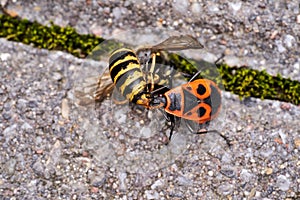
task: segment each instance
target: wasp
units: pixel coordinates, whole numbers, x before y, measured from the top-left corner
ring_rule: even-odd
[[[195,38],[189,35],[183,35],[181,36],[173,36],[154,46],[141,48],[135,52],[131,49],[125,48],[118,49],[111,54],[109,58],[109,71],[104,74],[99,80],[97,90],[95,94],[95,100],[102,100],[104,96],[111,93],[114,87],[118,90],[123,97],[130,102],[144,107],[148,109],[153,109],[155,106],[150,106],[151,96],[151,92],[168,85],[171,89],[172,85],[172,78],[174,74],[175,68],[171,61],[169,61],[164,51],[162,50],[173,50],[196,49],[203,48],[203,45]],[[111,77],[112,82],[107,83],[107,76]]]
[[[171,139],[176,122],[179,118],[186,119],[188,127],[191,132],[194,132],[190,122],[194,122],[200,125],[200,127],[205,126],[205,124],[209,122],[217,117],[220,111],[221,107],[221,91],[215,82],[204,78],[193,80],[198,76],[200,72],[194,75],[189,82],[181,85],[177,87],[170,89],[165,88],[163,93],[156,91],[155,90],[152,94],[150,105],[159,108],[163,108],[167,114],[165,116],[168,121],[171,121],[171,129],[169,137],[169,141]],[[196,133],[205,133],[209,131],[203,130],[196,130]]]

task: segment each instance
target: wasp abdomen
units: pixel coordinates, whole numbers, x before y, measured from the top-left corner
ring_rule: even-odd
[[[116,87],[125,98],[132,102],[140,96],[144,91],[146,87],[146,83],[144,79],[140,64],[136,55],[131,49],[123,48],[116,51],[110,56],[109,63],[109,69],[112,80]]]

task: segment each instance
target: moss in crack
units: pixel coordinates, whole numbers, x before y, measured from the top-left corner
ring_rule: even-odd
[[[188,80],[197,72],[200,70],[201,74],[196,78],[207,78],[224,85],[225,90],[238,94],[241,98],[250,96],[265,99],[275,99],[292,103],[298,105],[300,104],[300,82],[284,78],[280,75],[274,76],[269,75],[266,71],[261,71],[250,69],[246,67],[231,67],[223,63],[217,65],[203,61],[190,60],[186,59],[179,55],[170,53],[169,55],[176,68],[184,74],[185,74]],[[106,45],[97,45],[104,41],[104,39],[91,35],[79,35],[73,28],[69,27],[62,28],[51,23],[51,26],[44,26],[36,22],[31,22],[25,19],[20,19],[0,14],[0,36],[12,41],[20,42],[26,44],[30,44],[36,47],[51,50],[59,50],[68,52],[78,57],[85,57],[97,46],[98,54],[93,59],[99,59],[99,56],[103,53],[122,46],[121,42],[117,44],[113,41],[106,41]],[[101,48],[101,46],[105,46],[106,49]]]
[[[224,87],[227,90],[239,95],[241,97],[255,97],[263,99],[274,99],[282,101],[290,102],[296,105],[300,105],[300,82],[292,80],[283,78],[281,75],[273,76],[269,75],[266,71],[260,71],[251,69],[244,67],[239,68],[237,67],[231,67],[225,64],[219,64],[218,68],[222,78]]]
[[[59,50],[66,51],[78,57],[84,57],[96,46],[105,40],[101,38],[91,35],[80,35],[71,27],[67,27],[63,28],[58,26],[51,23],[51,26],[44,26],[36,22],[31,22],[25,19],[19,20],[21,19],[11,17],[6,15],[0,15],[0,36],[12,41],[20,42],[26,44],[30,44],[36,47],[51,50]]]

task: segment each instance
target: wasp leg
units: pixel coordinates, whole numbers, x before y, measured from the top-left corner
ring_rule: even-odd
[[[156,61],[156,53],[152,53],[151,58],[152,56],[152,60],[151,67],[149,70],[149,72],[154,73],[155,69]]]
[[[145,110],[148,111],[144,108],[146,107],[141,106],[131,102],[129,102],[129,106],[132,112],[138,114],[144,113],[145,117],[144,115],[145,118],[147,116],[147,112],[145,112]]]

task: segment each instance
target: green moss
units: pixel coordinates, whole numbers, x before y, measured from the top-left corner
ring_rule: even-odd
[[[261,71],[250,69],[245,67],[239,68],[235,67],[231,67],[223,63],[217,65],[203,61],[188,60],[176,54],[169,53],[170,58],[178,69],[189,78],[199,70],[202,71],[198,78],[204,77],[213,80],[218,83],[222,83],[225,89],[239,95],[241,98],[250,96],[265,99],[275,99],[292,103],[298,105],[300,104],[300,83],[290,79],[286,79],[279,75],[274,77],[266,73],[266,71]],[[58,50],[65,51],[79,57],[84,57],[90,53],[97,45],[104,41],[104,39],[91,35],[79,35],[73,28],[69,27],[63,28],[53,24],[50,26],[44,26],[36,22],[31,22],[24,19],[23,20],[4,15],[0,15],[0,36],[12,41],[20,42],[25,44],[29,44],[39,48],[43,48],[51,50]],[[100,45],[97,48],[98,55],[94,56],[100,56],[102,52],[106,52],[123,45],[111,42],[112,45]],[[107,48],[101,50],[101,46]],[[105,43],[110,44],[110,40]]]
[[[246,97],[250,96],[259,98],[264,99],[276,99],[282,101],[290,102],[297,105],[300,104],[300,84],[298,81],[294,81],[290,79],[286,79],[278,75],[274,77],[270,75],[265,71],[260,71],[247,68],[243,67],[244,68],[231,67],[225,64],[217,65],[222,78],[225,89],[239,95],[241,97]]]
[[[210,63],[203,60],[197,60],[187,59],[177,54],[171,53],[169,54],[168,54],[170,58],[175,65],[178,70],[179,71],[187,75],[187,80],[188,80],[195,74],[199,71],[201,72],[197,78],[204,78],[212,80],[220,84],[222,81],[219,71],[214,63]]]
[[[44,26],[36,22],[31,22],[25,19],[22,20],[5,15],[0,15],[0,36],[12,41],[20,42],[26,44],[30,44],[34,46],[39,48],[43,48],[51,50],[59,50],[66,51],[78,57],[84,57],[96,46],[104,40],[102,38],[91,35],[79,35],[73,28],[69,27],[62,28],[58,26],[51,23],[51,26]]]

